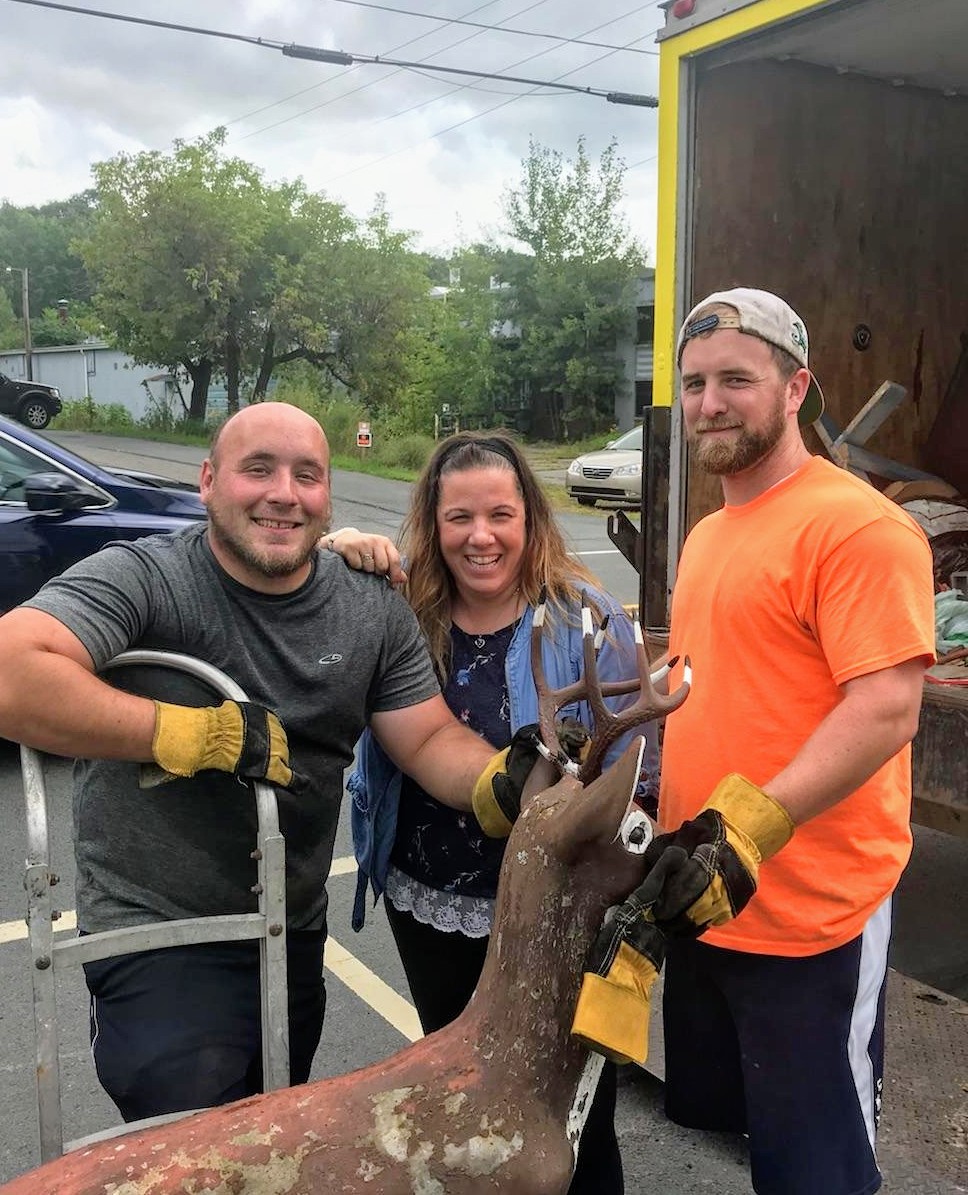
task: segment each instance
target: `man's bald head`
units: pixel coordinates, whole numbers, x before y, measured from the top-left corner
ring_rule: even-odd
[[[213,466],[217,466],[220,445],[227,444],[240,437],[258,436],[262,431],[272,428],[297,437],[306,437],[307,447],[314,446],[323,453],[328,469],[329,465],[329,449],[325,434],[317,420],[301,409],[290,404],[279,402],[261,402],[245,407],[222,423],[213,433],[209,448],[208,457]]]

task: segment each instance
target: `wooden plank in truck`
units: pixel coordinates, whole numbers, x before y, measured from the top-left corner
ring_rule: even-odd
[[[968,687],[929,684],[925,685],[920,727],[913,744],[913,799],[912,820],[919,824],[949,833],[968,837],[968,751],[964,748],[968,740]]]

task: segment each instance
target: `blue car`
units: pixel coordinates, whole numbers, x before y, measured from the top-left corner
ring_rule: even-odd
[[[0,416],[0,614],[7,611],[34,594],[47,580],[113,540],[131,540],[155,533],[167,533],[205,519],[206,514],[195,486],[148,474],[100,467],[42,436]]]

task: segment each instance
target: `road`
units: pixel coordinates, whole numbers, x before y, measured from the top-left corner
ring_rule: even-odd
[[[330,948],[327,956],[328,1012],[313,1078],[342,1073],[379,1060],[405,1044],[416,1030],[404,980],[382,912],[370,915],[364,932],[355,936],[348,926],[356,877],[346,819],[340,827],[331,881]],[[0,744],[0,1069],[0,1182],[37,1163],[29,970],[23,927],[23,864],[24,820],[18,758],[11,746]],[[733,1137],[692,1133],[667,1123],[662,1115],[661,1046],[654,1033],[651,1072],[626,1067],[621,1074],[617,1119],[629,1192],[669,1193],[711,1191],[732,1195],[749,1191],[743,1142]],[[914,857],[898,896],[893,965],[901,973],[944,993],[968,999],[968,932],[963,915],[968,843],[918,828]],[[922,1098],[912,1110],[906,1093],[918,1092],[919,1076],[944,1066],[951,1049],[939,1063],[910,1058],[909,1004],[905,1002],[899,1026],[888,1043],[895,1070],[893,1121],[889,1083],[881,1154],[889,1191],[950,1193],[968,1190],[968,1108],[931,1112]],[[96,1083],[86,1041],[86,1002],[78,976],[68,976],[60,987],[65,1114],[69,1136],[85,1135],[115,1123],[113,1108]],[[334,525],[350,524],[395,534],[406,508],[409,486],[359,474],[334,474]],[[192,480],[203,453],[196,449],[62,433],[56,438],[102,463],[149,469]],[[561,521],[570,544],[623,602],[636,601],[636,574],[608,543],[603,514],[564,516]],[[69,846],[70,807],[68,766],[51,760],[47,769],[55,868],[61,876],[60,908],[72,910],[73,870]],[[962,1057],[968,1045],[968,1009],[947,997],[908,984],[917,1011],[936,1018],[924,1040],[937,1044],[952,1018],[963,1032]],[[954,1146],[950,1121],[962,1114],[962,1146]]]

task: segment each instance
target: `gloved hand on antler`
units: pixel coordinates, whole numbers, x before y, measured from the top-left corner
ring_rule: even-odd
[[[476,782],[472,795],[473,810],[484,832],[491,837],[507,837],[520,813],[523,790],[539,757],[549,759],[547,749],[542,746],[539,726],[534,723],[518,728],[509,747],[495,755]],[[560,756],[559,767],[568,761],[578,764],[587,753],[590,741],[589,731],[575,718],[564,718],[556,726]]]
[[[540,757],[537,745],[539,738],[537,725],[529,724],[518,729],[508,747],[494,755],[475,783],[472,795],[473,810],[484,832],[490,837],[503,838],[508,836],[520,812],[523,789],[534,766]]]

